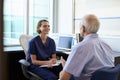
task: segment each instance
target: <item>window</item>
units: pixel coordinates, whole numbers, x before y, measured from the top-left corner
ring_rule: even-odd
[[[15,41],[17,41],[17,40],[22,33],[23,33],[24,29],[24,17],[25,17],[24,13],[24,9],[25,5],[24,7],[25,3],[24,5],[24,0],[5,0],[4,3],[5,3],[4,6],[4,45],[15,44],[16,44]]]
[[[44,19],[48,20],[49,22],[50,20],[50,24],[52,27],[51,23],[52,19],[53,5],[53,0],[4,0],[4,44],[5,46],[12,45],[19,45],[19,38],[21,34],[25,34],[34,35],[38,34],[36,32],[36,26],[39,20]],[[52,29],[51,27],[51,31],[52,33]]]
[[[36,27],[39,20],[44,19],[51,21],[53,21],[49,19],[53,16],[52,15],[53,9],[52,11],[53,7],[53,3],[52,0],[30,0],[29,5],[30,6],[29,11],[29,32],[30,30],[29,34],[31,34],[35,35],[36,33]],[[52,23],[49,24],[52,26]],[[52,28],[51,26],[51,30],[52,32]]]
[[[101,1],[95,0],[74,0],[75,2],[75,20],[74,18],[75,22],[75,33],[78,33],[80,29],[79,30],[80,25],[79,25],[81,21],[81,18],[86,14],[91,13],[97,15],[100,20],[101,26],[100,24],[100,29],[98,33],[99,34],[103,36],[115,36],[120,37],[120,22],[119,24],[120,20],[120,0],[99,0]]]

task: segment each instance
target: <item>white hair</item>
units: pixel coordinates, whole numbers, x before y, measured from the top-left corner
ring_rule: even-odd
[[[82,25],[84,26],[87,33],[97,33],[97,32],[99,29],[100,23],[98,19],[95,15],[91,14],[89,14],[83,17]]]

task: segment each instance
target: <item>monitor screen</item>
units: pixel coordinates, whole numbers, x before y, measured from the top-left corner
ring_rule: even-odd
[[[59,36],[58,47],[58,48],[65,49],[71,49],[71,48],[73,37],[65,36]]]
[[[76,36],[77,43],[82,41],[83,39],[84,38],[80,36],[80,33],[77,33]]]

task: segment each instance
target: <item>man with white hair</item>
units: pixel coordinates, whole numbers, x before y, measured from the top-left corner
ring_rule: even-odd
[[[99,38],[97,32],[99,29],[100,24],[98,19],[95,15],[91,14],[89,14],[84,17],[83,16],[82,24],[80,29],[80,33],[81,37],[85,38],[82,40],[84,41],[79,42],[73,49],[70,54],[67,60],[63,69],[60,74],[60,80],[70,80],[71,77],[75,78],[73,79],[76,80],[90,80],[90,79],[92,75],[91,75],[94,71],[103,67],[110,66],[108,67],[113,67],[114,65],[114,59],[112,55],[112,49],[104,42]]]

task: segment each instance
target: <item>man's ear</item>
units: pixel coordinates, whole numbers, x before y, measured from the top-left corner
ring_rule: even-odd
[[[83,32],[87,31],[85,30],[85,26],[83,25],[82,24],[83,30]]]

